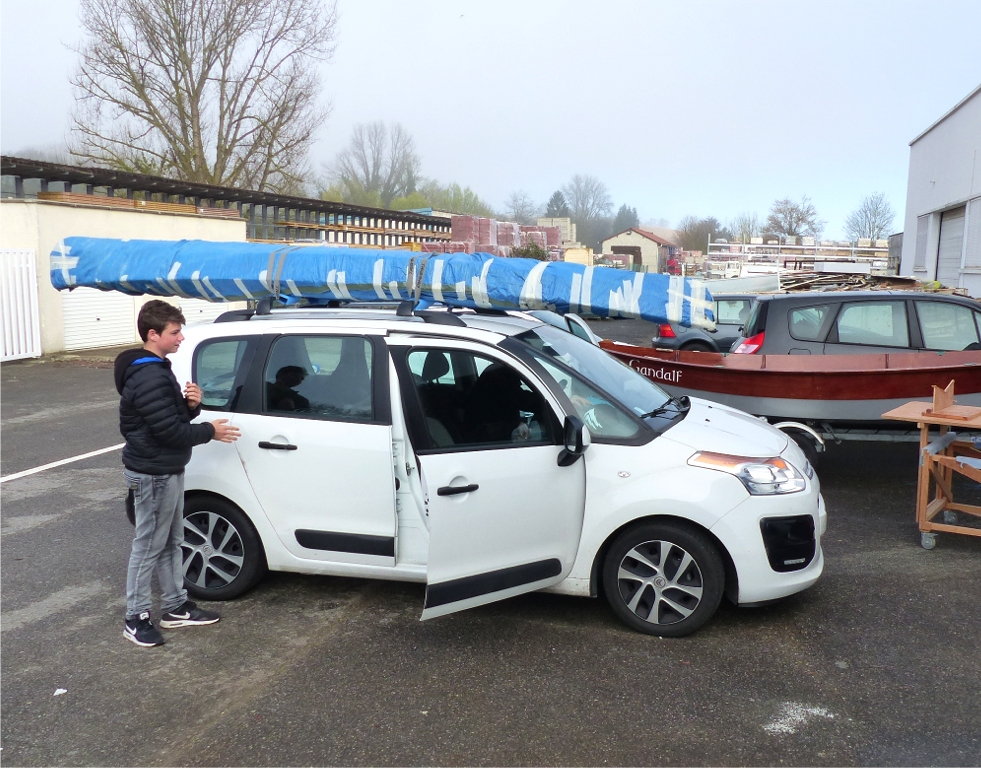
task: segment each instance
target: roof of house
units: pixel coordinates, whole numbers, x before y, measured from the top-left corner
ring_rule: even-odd
[[[660,245],[669,246],[677,245],[676,244],[651,232],[634,227],[633,227],[618,233],[613,234],[608,238],[604,239],[605,242],[621,235],[632,232],[637,234]]]

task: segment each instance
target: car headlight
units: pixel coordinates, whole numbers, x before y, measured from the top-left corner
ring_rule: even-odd
[[[806,486],[805,479],[795,467],[782,458],[778,457],[763,459],[708,452],[697,452],[688,461],[689,465],[725,472],[738,478],[752,495],[772,495],[792,493],[803,491]]]

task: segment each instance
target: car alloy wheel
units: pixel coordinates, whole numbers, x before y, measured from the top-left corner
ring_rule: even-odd
[[[237,597],[253,587],[265,572],[265,558],[259,539],[249,520],[240,510],[223,500],[204,497],[187,500],[184,512],[183,571],[185,588],[194,596],[202,599],[221,600]]]
[[[668,524],[645,524],[628,530],[617,539],[608,551],[604,566],[604,590],[613,609],[628,625],[642,632],[656,635],[677,637],[693,633],[712,616],[720,603],[724,584],[724,569],[718,551],[704,535],[694,529]]]

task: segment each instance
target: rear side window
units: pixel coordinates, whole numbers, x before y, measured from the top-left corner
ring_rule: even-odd
[[[791,310],[789,314],[790,334],[795,339],[806,341],[819,341],[823,339],[822,331],[826,320],[831,311],[831,305],[819,305],[799,308]]]
[[[967,307],[951,303],[928,301],[916,301],[915,305],[919,320],[923,343],[926,348],[940,350],[963,350],[972,344],[978,343],[979,339],[973,311]]]
[[[209,410],[234,410],[241,387],[241,378],[251,359],[254,341],[249,339],[220,339],[203,342],[195,350],[192,366],[194,380],[202,390],[201,408]]]
[[[909,347],[908,327],[905,301],[876,301],[874,302],[859,302],[846,304],[838,316],[837,322],[838,342],[893,347]]]
[[[751,301],[743,299],[720,299],[715,302],[716,323],[722,324],[741,325],[745,323],[749,316],[751,308]]]
[[[263,404],[265,412],[281,416],[300,416],[343,421],[371,421],[373,416],[372,360],[373,348],[369,339],[358,336],[282,336],[273,343],[264,371]]]

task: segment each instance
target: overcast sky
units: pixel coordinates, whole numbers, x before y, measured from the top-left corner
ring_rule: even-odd
[[[470,187],[496,208],[520,188],[542,203],[575,173],[594,175],[606,184],[616,205],[636,206],[642,221],[668,220],[673,226],[686,214],[728,220],[744,211],[764,218],[775,198],[809,196],[826,224],[824,237],[844,238],[843,219],[868,193],[885,192],[897,214],[892,231],[902,229],[910,142],[981,83],[981,0],[854,2],[796,0],[777,2],[487,0],[340,0],[339,45],[333,62],[324,68],[325,97],[334,108],[312,151],[316,164],[330,159],[347,143],[353,124],[375,120],[400,121],[414,135],[425,176]],[[67,46],[80,41],[77,0],[0,0],[2,79],[0,86],[0,148],[4,154],[64,144],[73,96],[67,79],[76,59]]]

